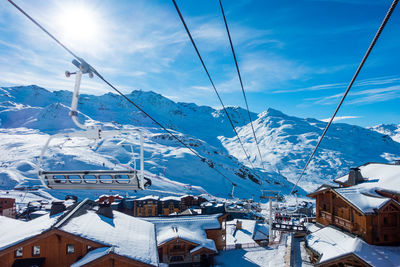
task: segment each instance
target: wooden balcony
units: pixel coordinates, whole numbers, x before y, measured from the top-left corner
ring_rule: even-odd
[[[353,225],[350,221],[340,217],[333,215],[330,213],[325,211],[321,211],[321,218],[328,222],[329,223],[335,225],[348,231],[351,232],[354,230],[356,230],[357,226],[355,224]]]
[[[332,216],[329,212],[323,211],[321,211],[321,217],[325,220],[329,222],[333,222],[330,220],[332,220]]]
[[[351,232],[353,227],[352,228],[352,223],[349,221],[345,219],[335,216],[334,215],[334,220],[333,224],[334,224],[349,231],[350,232]]]

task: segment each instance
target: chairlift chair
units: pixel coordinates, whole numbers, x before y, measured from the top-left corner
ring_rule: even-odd
[[[270,190],[261,190],[262,195],[261,193],[260,199],[276,199],[280,198],[280,191]]]
[[[72,74],[76,75],[74,91],[72,97],[71,110],[69,114],[76,126],[84,130],[71,133],[57,134],[49,137],[41,152],[38,165],[38,175],[43,186],[49,189],[71,189],[116,190],[143,190],[151,185],[151,180],[144,175],[144,165],[143,136],[139,130],[117,130],[103,131],[99,125],[90,126],[83,124],[78,121],[78,111],[77,109],[81,79],[83,74],[88,74],[91,79],[93,76],[93,70],[91,66],[81,59],[81,63],[74,59],[72,62],[79,70],[73,73],[66,71],[65,75],[69,78]],[[136,133],[139,135],[140,143],[140,170],[136,170],[136,162],[134,162],[134,169],[126,170],[43,170],[42,165],[43,157],[49,146],[51,141],[55,138],[61,138],[82,137],[97,141],[106,138],[113,137],[122,133],[128,134]],[[131,145],[132,155],[134,150]]]

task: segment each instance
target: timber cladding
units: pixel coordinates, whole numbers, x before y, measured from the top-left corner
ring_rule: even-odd
[[[86,255],[90,251],[97,248],[104,247],[104,245],[96,242],[91,241],[57,229],[52,229],[1,251],[0,252],[0,267],[11,267],[16,262],[21,262],[32,259],[37,260],[44,259],[42,267],[65,267],[69,266]],[[124,257],[112,254],[109,254],[85,266],[112,266],[116,267],[121,266],[150,266]]]
[[[59,230],[54,229],[15,245],[0,252],[0,266],[12,266],[15,260],[38,258],[45,258],[44,265],[42,266],[69,266],[81,258],[91,249],[103,247],[104,245],[69,234]],[[22,256],[18,255],[20,248],[22,248]]]
[[[326,225],[334,225],[347,231],[363,238],[367,243],[375,245],[391,245],[400,244],[400,205],[393,199],[372,214],[364,214],[351,203],[344,199],[337,193],[333,190],[324,190],[317,193],[312,194],[316,199],[316,221],[321,224]]]

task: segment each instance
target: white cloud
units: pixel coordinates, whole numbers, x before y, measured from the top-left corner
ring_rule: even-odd
[[[351,119],[362,118],[359,116],[336,116],[333,121],[335,122],[338,121],[342,120]],[[321,121],[325,122],[329,122],[331,118],[326,118],[328,119],[321,119]]]

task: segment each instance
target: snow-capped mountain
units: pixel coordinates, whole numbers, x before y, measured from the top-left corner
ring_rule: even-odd
[[[163,178],[154,178],[152,189],[190,193],[190,188],[177,185],[174,181],[186,184],[200,186],[213,195],[227,197],[232,189],[232,183],[212,169],[217,169],[239,186],[235,191],[243,196],[259,195],[262,182],[269,188],[286,192],[291,189],[292,184],[276,173],[264,173],[259,170],[251,171],[234,157],[228,154],[217,138],[217,134],[224,133],[230,137],[229,126],[226,122],[224,114],[209,107],[200,107],[194,104],[177,103],[152,92],[133,91],[129,96],[159,121],[174,131],[176,135],[198,153],[210,161],[202,162],[146,117],[125,103],[119,96],[108,94],[100,96],[84,95],[80,96],[80,118],[88,123],[99,123],[109,128],[124,127],[122,128],[140,127],[145,137],[145,169],[154,174],[163,173],[174,182],[165,183]],[[36,86],[22,87],[2,88],[0,92],[0,151],[8,151],[0,156],[0,183],[4,189],[19,185],[28,185],[39,184],[36,174],[36,166],[41,148],[50,134],[67,131],[75,127],[68,115],[71,93],[66,91],[51,92]],[[48,152],[49,156],[44,162],[44,168],[61,169],[79,169],[120,168],[120,164],[129,162],[132,155],[124,148],[116,146],[117,140],[106,140],[99,149],[92,149],[95,144],[76,138],[70,140],[56,139]],[[242,108],[228,108],[236,124],[244,125],[247,115]],[[132,144],[137,153],[139,142],[136,137],[124,137],[125,141]],[[21,169],[21,161],[25,167]]]
[[[350,167],[358,166],[367,162],[389,162],[400,158],[400,143],[394,141],[387,136],[358,126],[341,123],[332,124],[307,170],[299,185],[308,191],[314,189],[316,184],[321,184],[347,173]],[[279,172],[291,181],[295,181],[313,150],[327,123],[314,119],[304,119],[286,115],[279,111],[271,109],[260,114],[257,119],[253,122],[261,149],[262,154],[267,170]],[[238,128],[238,132],[252,156],[253,161],[257,166],[261,165],[253,140],[250,125]],[[221,141],[231,154],[244,162],[245,159],[240,152],[239,143],[233,138],[221,137]]]
[[[208,158],[210,162],[204,163],[184,148],[149,119],[119,96],[111,93],[99,96],[89,95],[81,95],[79,102],[80,118],[88,123],[100,123],[107,127],[140,128],[145,135],[145,168],[153,174],[165,173],[173,182],[165,182],[163,177],[154,178],[153,189],[181,192],[190,190],[189,186],[182,189],[182,183],[201,186],[211,194],[226,197],[232,190],[231,183],[206,165],[212,165],[238,185],[234,195],[242,197],[258,196],[261,188],[277,190],[287,193],[291,190],[292,184],[303,167],[326,123],[313,119],[302,119],[286,115],[279,111],[271,109],[258,115],[251,113],[264,160],[263,164],[258,156],[247,115],[247,111],[238,107],[232,107],[228,109],[256,169],[250,169],[236,138],[223,111],[190,103],[177,103],[153,92],[133,91],[127,96],[161,123],[173,131],[193,149],[202,156]],[[68,114],[72,93],[68,91],[57,91],[51,92],[37,86],[21,86],[17,87],[0,88],[0,150],[7,153],[0,153],[0,183],[2,188],[9,188],[18,184],[38,184],[35,168],[40,150],[49,134],[53,134],[74,127]],[[314,189],[321,183],[326,183],[347,172],[349,168],[370,161],[386,162],[400,158],[400,144],[376,131],[356,126],[341,123],[332,125],[328,133],[302,181],[299,185],[308,191]],[[55,140],[45,165],[58,169],[107,168],[114,168],[129,161],[132,155],[124,148],[116,146],[117,141],[113,140],[105,141],[99,149],[90,148],[80,138],[67,141],[63,140]],[[136,137],[129,137],[127,141],[137,150],[138,141]]]
[[[215,146],[220,146],[220,142],[216,137],[220,135],[230,137],[234,135],[224,112],[207,106],[201,106],[191,103],[176,103],[157,93],[134,90],[127,96],[154,118],[168,128],[187,134],[195,136]],[[51,92],[40,87],[33,85],[5,88],[0,88],[0,119],[3,125],[8,125],[25,127],[24,123],[28,123],[35,119],[42,121],[44,119],[36,114],[52,105],[59,106],[59,103],[69,108],[73,92],[65,91],[57,91]],[[123,125],[128,124],[137,126],[152,127],[158,126],[137,109],[120,96],[112,93],[99,96],[81,94],[79,101],[79,111],[95,120],[105,122],[116,122]],[[247,111],[239,107],[229,107],[227,109],[235,125],[242,126],[248,123]],[[53,127],[47,128],[41,123],[32,128],[48,132],[54,131]],[[68,122],[68,113],[62,112],[61,115],[65,117]],[[251,113],[252,118],[257,119],[257,114]],[[11,114],[6,112],[10,110]]]
[[[396,125],[397,124],[383,124],[375,126],[368,128],[382,134],[390,137],[395,141],[400,143],[400,124]]]

